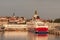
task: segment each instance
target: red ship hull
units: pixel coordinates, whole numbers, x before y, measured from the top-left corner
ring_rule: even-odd
[[[34,32],[37,34],[47,34],[48,32],[48,28],[34,28]]]

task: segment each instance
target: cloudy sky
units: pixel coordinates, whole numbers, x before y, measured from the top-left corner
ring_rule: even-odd
[[[37,10],[40,17],[46,19],[52,19],[59,18],[60,16],[60,0],[0,0],[0,16],[11,16],[14,11],[17,17],[18,16],[23,16],[29,18],[31,18],[33,15],[35,10]]]

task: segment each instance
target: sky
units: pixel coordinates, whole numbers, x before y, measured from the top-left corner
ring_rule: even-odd
[[[21,16],[19,17],[23,16],[27,18],[31,18],[34,14],[34,11],[37,10],[38,12],[38,14],[41,18],[46,19],[53,19],[60,18],[60,0],[0,0],[0,16],[11,16],[14,12],[16,15],[17,16]]]

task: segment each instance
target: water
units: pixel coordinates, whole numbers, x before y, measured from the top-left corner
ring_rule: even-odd
[[[48,40],[60,40],[60,36],[56,35],[48,35]]]
[[[60,40],[60,36],[50,35],[48,35],[42,36],[31,33],[27,32],[23,32],[19,31],[17,32],[0,32],[0,40]]]

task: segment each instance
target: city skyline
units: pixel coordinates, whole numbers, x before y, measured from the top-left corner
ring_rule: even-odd
[[[34,11],[37,10],[38,11],[38,15],[42,18],[47,19],[51,19],[60,18],[60,0],[0,0],[0,16],[10,16],[14,13],[17,15],[15,16],[20,16],[21,17],[22,16],[27,18],[31,18],[34,14]]]

